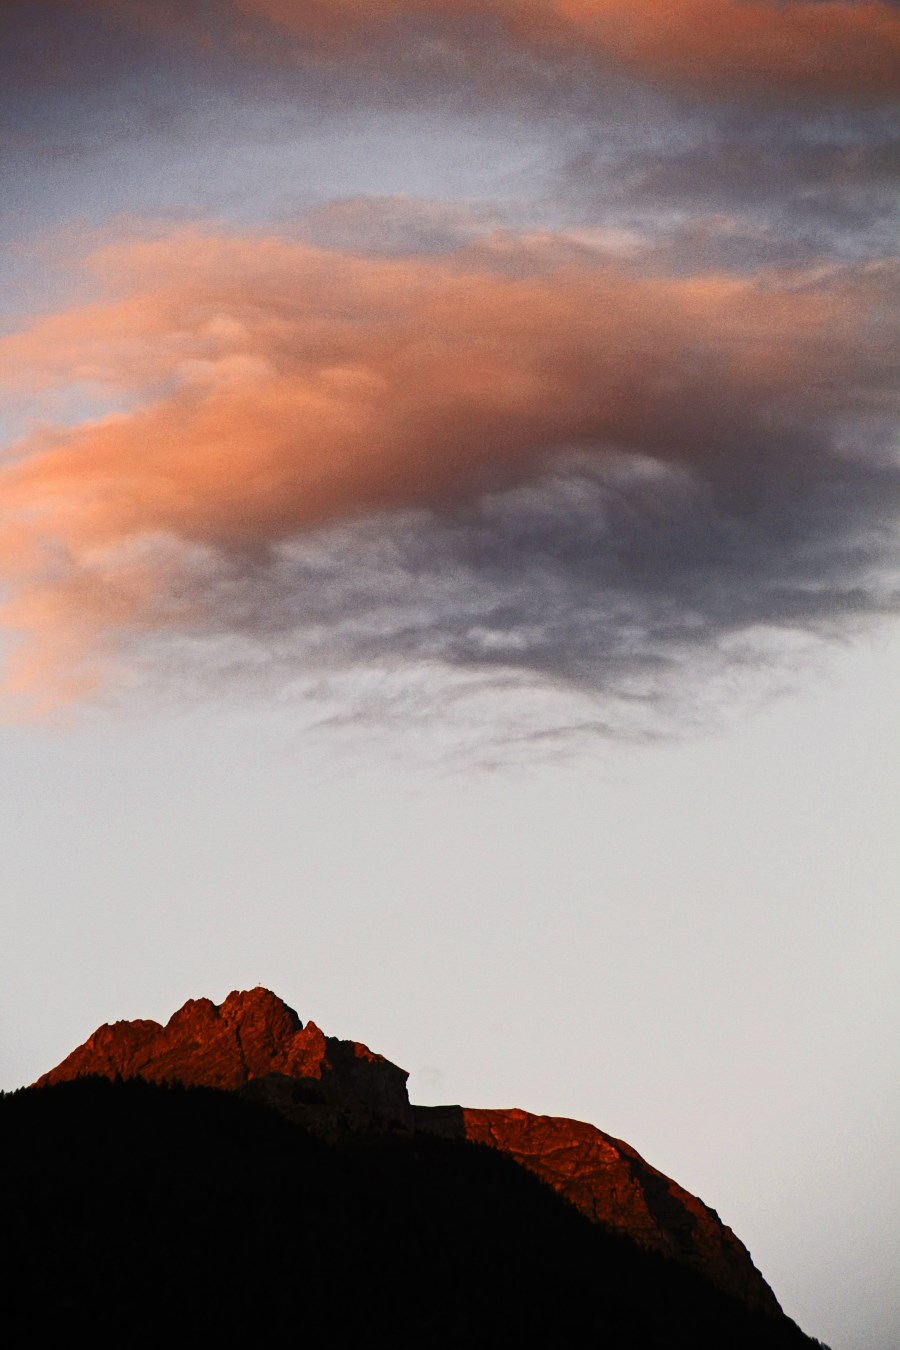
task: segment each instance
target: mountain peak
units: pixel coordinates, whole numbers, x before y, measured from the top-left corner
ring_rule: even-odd
[[[425,1132],[483,1144],[506,1154],[539,1177],[594,1222],[625,1234],[641,1245],[690,1266],[751,1307],[780,1316],[778,1302],[740,1241],[708,1206],[648,1164],[633,1148],[588,1124],[523,1112],[444,1107],[410,1107],[406,1087],[407,1073],[361,1043],[327,1037],[313,1021],[302,1022],[297,1013],[269,989],[232,991],[219,1006],[207,998],[188,1000],[164,1025],[146,1020],[105,1024],[35,1085],[45,1086],[88,1076],[134,1078],[239,1091],[261,1101],[318,1134],[333,1139],[353,1131],[385,1128]]]
[[[358,1043],[328,1038],[312,1020],[304,1025],[295,1010],[269,990],[259,986],[248,991],[232,991],[219,1006],[207,998],[189,999],[164,1025],[145,1019],[104,1024],[54,1069],[37,1080],[39,1087],[90,1075],[132,1077],[235,1090],[271,1076],[321,1085],[323,1099],[343,1098],[356,1105],[365,1104],[404,1119],[409,1110],[405,1071]]]

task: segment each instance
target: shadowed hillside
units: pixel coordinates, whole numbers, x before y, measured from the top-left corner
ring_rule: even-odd
[[[190,1000],[163,1025],[144,1019],[103,1025],[38,1082],[38,1087],[97,1075],[227,1089],[261,1102],[330,1142],[376,1132],[424,1132],[484,1144],[511,1156],[565,1198],[591,1220],[628,1236],[645,1248],[684,1263],[756,1311],[782,1317],[777,1299],[738,1238],[709,1206],[648,1164],[632,1147],[586,1123],[517,1111],[486,1111],[455,1106],[428,1108],[409,1105],[405,1071],[361,1043],[328,1037],[312,1021],[302,1022],[296,1012],[269,990],[234,991],[218,1006],[208,999]]]
[[[81,1333],[97,1344],[224,1343],[341,1345],[382,1343],[414,1346],[509,1344],[516,1338],[551,1346],[594,1344],[609,1350],[646,1347],[722,1350],[799,1350],[815,1346],[786,1318],[757,1313],[720,1291],[698,1274],[590,1221],[508,1156],[484,1145],[404,1130],[354,1131],[329,1141],[262,1105],[225,1091],[88,1077],[0,1097],[0,1183],[4,1199],[2,1267],[8,1280],[3,1319],[24,1344]]]

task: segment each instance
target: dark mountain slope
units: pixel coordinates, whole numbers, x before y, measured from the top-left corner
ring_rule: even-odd
[[[3,1323],[14,1344],[66,1343],[77,1334],[95,1345],[191,1344],[461,1346],[540,1344],[556,1347],[594,1345],[607,1350],[808,1350],[813,1344],[787,1318],[755,1312],[689,1269],[591,1221],[497,1149],[409,1130],[348,1131],[329,1141],[234,1093],[85,1077],[75,1082],[25,1090],[0,1098],[0,1186],[3,1197]]]
[[[239,1091],[264,1102],[328,1140],[375,1129],[434,1132],[446,1137],[483,1143],[509,1155],[555,1189],[591,1220],[626,1234],[646,1248],[682,1262],[752,1308],[780,1318],[780,1305],[738,1238],[707,1205],[648,1164],[633,1148],[588,1124],[512,1111],[409,1107],[405,1071],[360,1043],[328,1037],[312,1022],[302,1023],[295,1011],[267,989],[231,993],[219,1007],[208,999],[190,1000],[163,1026],[150,1020],[122,1021],[102,1026],[58,1066],[39,1080],[39,1085],[71,1081],[87,1075],[134,1077]]]

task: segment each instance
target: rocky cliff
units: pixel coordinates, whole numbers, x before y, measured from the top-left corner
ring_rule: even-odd
[[[39,1078],[36,1087],[92,1076],[132,1078],[235,1090],[254,1085],[253,1095],[313,1106],[341,1108],[356,1122],[369,1115],[388,1123],[412,1124],[406,1085],[408,1074],[362,1044],[328,1037],[311,1021],[303,1024],[294,1010],[267,989],[257,989],[231,993],[219,1007],[207,999],[190,1000],[164,1024],[146,1020],[122,1021],[102,1026],[53,1070]],[[289,1093],[278,1093],[287,1082],[303,1085],[299,1100]]]
[[[461,1137],[506,1152],[556,1190],[591,1220],[626,1233],[645,1247],[692,1266],[753,1308],[774,1314],[780,1311],[776,1298],[753,1263],[745,1247],[710,1207],[646,1162],[631,1146],[584,1122],[527,1113],[521,1110],[482,1110],[454,1107],[412,1108],[417,1128],[432,1130],[447,1137]]]
[[[232,992],[219,1007],[207,999],[188,1001],[164,1026],[152,1021],[123,1021],[103,1026],[35,1085],[42,1086],[89,1076],[134,1078],[232,1090],[255,1097],[328,1138],[343,1131],[377,1127],[463,1138],[504,1152],[540,1178],[595,1223],[625,1234],[642,1246],[691,1267],[753,1309],[778,1316],[780,1306],[741,1242],[708,1206],[648,1164],[632,1147],[585,1123],[515,1111],[482,1110],[457,1107],[409,1107],[405,1071],[361,1044],[328,1037],[312,1022],[302,1023],[296,1013],[271,992],[258,988],[248,992]]]

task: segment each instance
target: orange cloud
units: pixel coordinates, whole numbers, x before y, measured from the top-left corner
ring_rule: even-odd
[[[670,84],[706,86],[737,94],[742,88],[782,88],[804,92],[892,95],[900,82],[900,13],[882,0],[812,2],[805,0],[669,0],[663,6],[651,0],[554,0],[559,19],[599,52],[607,52],[635,72]]]
[[[603,68],[620,66],[632,74],[667,86],[715,91],[730,98],[756,92],[834,96],[856,99],[893,98],[900,83],[900,11],[888,0],[302,0],[218,0],[219,13],[207,6],[198,11],[175,0],[35,0],[7,0],[4,10],[12,23],[16,14],[37,9],[81,11],[145,33],[174,34],[203,51],[226,37],[237,50],[256,59],[367,57],[380,39],[400,35],[405,56],[416,58],[412,28],[436,30],[440,44],[482,67],[486,61],[499,80],[498,56],[518,48],[534,58],[566,62],[587,57]],[[281,30],[278,45],[267,43],[258,21]],[[285,32],[298,39],[296,51],[284,51]]]
[[[745,431],[762,410],[777,418],[849,411],[871,377],[858,354],[865,351],[872,274],[677,278],[643,275],[558,239],[497,238],[447,258],[377,259],[332,253],[286,238],[205,233],[195,228],[160,239],[107,245],[87,260],[103,291],[98,300],[43,317],[0,341],[0,370],[18,394],[83,383],[132,408],[65,427],[38,429],[11,449],[0,471],[0,508],[7,522],[0,553],[7,586],[6,625],[30,636],[12,676],[21,689],[46,684],[61,669],[64,686],[94,678],[81,666],[107,634],[190,625],[197,601],[179,591],[180,562],[193,548],[226,555],[258,554],[310,527],[384,508],[443,505],[525,477],[555,451],[616,449],[685,462],[701,473],[739,484],[757,471],[758,446]]]
[[[884,0],[669,0],[663,5],[657,0],[305,0],[233,0],[238,12],[266,19],[308,39],[354,44],[360,37],[399,22],[437,23],[453,42],[471,41],[477,22],[490,19],[498,25],[492,40],[505,36],[543,55],[590,55],[605,63],[620,64],[633,73],[666,84],[720,89],[732,95],[755,88],[861,96],[891,96],[900,85],[900,12]]]

